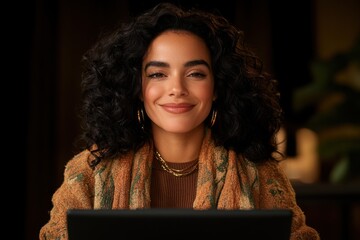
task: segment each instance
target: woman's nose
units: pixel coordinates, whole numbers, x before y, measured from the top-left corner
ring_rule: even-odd
[[[188,95],[188,92],[186,84],[185,79],[182,78],[184,77],[179,76],[175,76],[171,78],[170,83],[170,96],[184,96]]]

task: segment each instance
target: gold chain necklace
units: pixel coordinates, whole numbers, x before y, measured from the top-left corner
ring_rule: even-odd
[[[192,165],[183,169],[177,169],[169,167],[166,162],[162,157],[158,151],[155,151],[155,156],[157,160],[161,163],[161,167],[167,172],[177,177],[180,177],[188,175],[195,171],[198,167],[198,161],[194,161],[196,162]]]

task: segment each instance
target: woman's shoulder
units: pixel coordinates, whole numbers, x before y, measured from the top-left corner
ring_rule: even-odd
[[[236,158],[240,159],[240,163],[244,166],[243,167],[254,169],[261,172],[268,172],[278,171],[279,169],[279,161],[278,161],[274,159],[269,159],[259,162],[255,162],[250,160],[246,158],[242,155],[238,155],[238,157]]]
[[[282,168],[279,161],[275,160],[272,159],[262,163],[258,164],[259,180],[266,186],[270,188],[277,189],[275,192],[286,192],[290,191],[293,192],[293,191],[290,180],[289,179]]]
[[[89,167],[89,165],[88,161],[92,158],[89,157],[92,156],[91,152],[88,150],[86,149],[76,154],[67,162],[66,167],[67,169],[71,168],[69,169],[73,168]]]
[[[83,150],[72,157],[67,163],[65,167],[65,171],[64,174],[66,179],[79,179],[84,177],[87,175],[91,175],[93,171],[89,163],[94,156],[93,156],[89,150]]]
[[[253,162],[244,158],[243,158],[241,163],[243,167],[247,169],[247,172],[251,172],[256,175],[259,179],[257,180],[263,180],[268,179],[268,181],[274,180],[278,181],[282,181],[286,180],[286,176],[285,173],[281,167],[278,160],[273,159],[269,159],[259,162]]]
[[[278,178],[283,177],[285,173],[284,173],[283,169],[282,169],[279,161],[274,159],[270,159],[256,164],[257,169],[259,173],[259,175]]]
[[[93,178],[95,174],[100,174],[106,172],[111,171],[111,169],[117,168],[121,165],[121,161],[114,161],[114,159],[106,159],[104,158],[99,161],[97,162],[98,158],[89,150],[85,149],[78,153],[71,159],[68,162],[65,167],[64,175],[66,179],[71,180],[81,180],[87,178]],[[94,166],[93,162],[96,162]]]

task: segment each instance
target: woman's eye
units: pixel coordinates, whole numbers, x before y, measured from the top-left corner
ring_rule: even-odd
[[[165,74],[161,73],[151,73],[153,74],[148,74],[147,77],[150,78],[161,78],[165,77]]]
[[[206,76],[206,74],[199,72],[192,72],[194,73],[190,73],[189,76],[190,77],[201,78],[205,78]]]

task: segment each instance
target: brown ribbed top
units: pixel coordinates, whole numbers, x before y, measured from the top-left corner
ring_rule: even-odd
[[[196,193],[196,185],[198,173],[197,169],[192,173],[186,176],[177,177],[163,170],[158,160],[155,157],[153,164],[152,176],[151,185],[151,208],[192,208]],[[194,160],[194,161],[183,163],[175,163],[167,162],[167,165],[172,168],[179,169],[184,169],[194,164],[194,162],[199,160]]]

